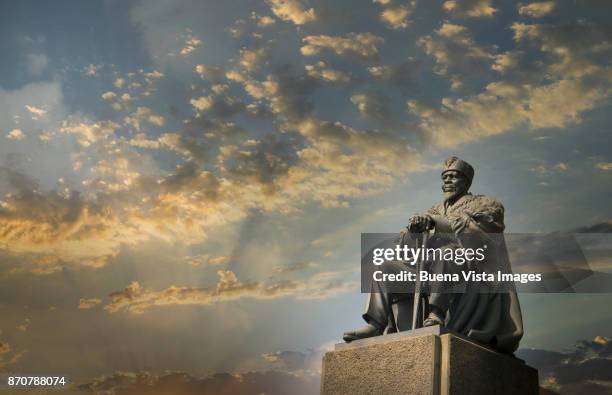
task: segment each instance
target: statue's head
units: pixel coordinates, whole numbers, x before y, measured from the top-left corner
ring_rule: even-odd
[[[467,193],[471,185],[474,175],[474,169],[470,164],[454,156],[452,156],[445,161],[441,175],[442,181],[442,189],[445,200],[453,201]]]

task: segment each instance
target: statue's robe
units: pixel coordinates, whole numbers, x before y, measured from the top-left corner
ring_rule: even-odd
[[[476,265],[457,266],[454,262],[436,261],[428,262],[426,269],[431,272],[440,274],[468,270],[511,273],[510,264],[503,236],[504,226],[504,208],[496,199],[487,196],[466,194],[450,205],[446,202],[434,206],[426,213],[435,219],[437,224],[434,234],[430,237],[427,247],[436,248],[477,248],[486,243],[487,247],[484,260]],[[515,351],[523,334],[523,325],[520,307],[517,295],[513,287],[506,287],[497,292],[497,284],[469,283],[458,284],[461,293],[438,292],[431,288],[428,295],[428,302],[446,312],[444,324],[449,329],[505,353],[511,353]],[[394,293],[385,288],[385,283],[373,283],[366,310],[363,316],[366,321],[380,326],[386,324],[388,333],[391,326],[396,326],[390,331],[411,329],[407,324],[398,325],[393,315],[392,305],[398,303],[412,304],[412,295]],[[385,264],[384,271],[397,272],[407,268],[396,262]],[[402,234],[403,243],[412,235]]]

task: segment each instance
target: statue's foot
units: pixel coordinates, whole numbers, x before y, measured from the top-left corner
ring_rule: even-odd
[[[433,312],[432,311],[424,321],[423,323],[423,327],[427,327],[436,325],[440,325],[443,326],[444,324],[444,320],[437,314]]]
[[[367,325],[363,327],[353,331],[344,332],[343,339],[346,342],[350,342],[354,340],[377,336],[382,335],[384,330],[377,327],[371,324],[367,324]]]

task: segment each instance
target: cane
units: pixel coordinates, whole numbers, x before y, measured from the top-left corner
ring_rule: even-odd
[[[413,306],[412,329],[413,330],[417,329],[417,320],[418,314],[421,308],[421,289],[420,272],[423,268],[425,251],[421,251],[419,258],[416,263],[416,275],[414,297]],[[429,232],[427,229],[424,233],[419,233],[416,239],[416,248],[426,248],[428,240]]]

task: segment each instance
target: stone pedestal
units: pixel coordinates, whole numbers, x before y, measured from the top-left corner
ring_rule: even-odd
[[[338,394],[421,394],[443,395],[454,394],[537,395],[539,390],[537,370],[527,365],[521,360],[514,357],[498,353],[464,338],[445,331],[437,326],[420,329],[360,340],[350,343],[337,344],[335,350],[325,354],[323,361],[321,393],[325,395]]]

